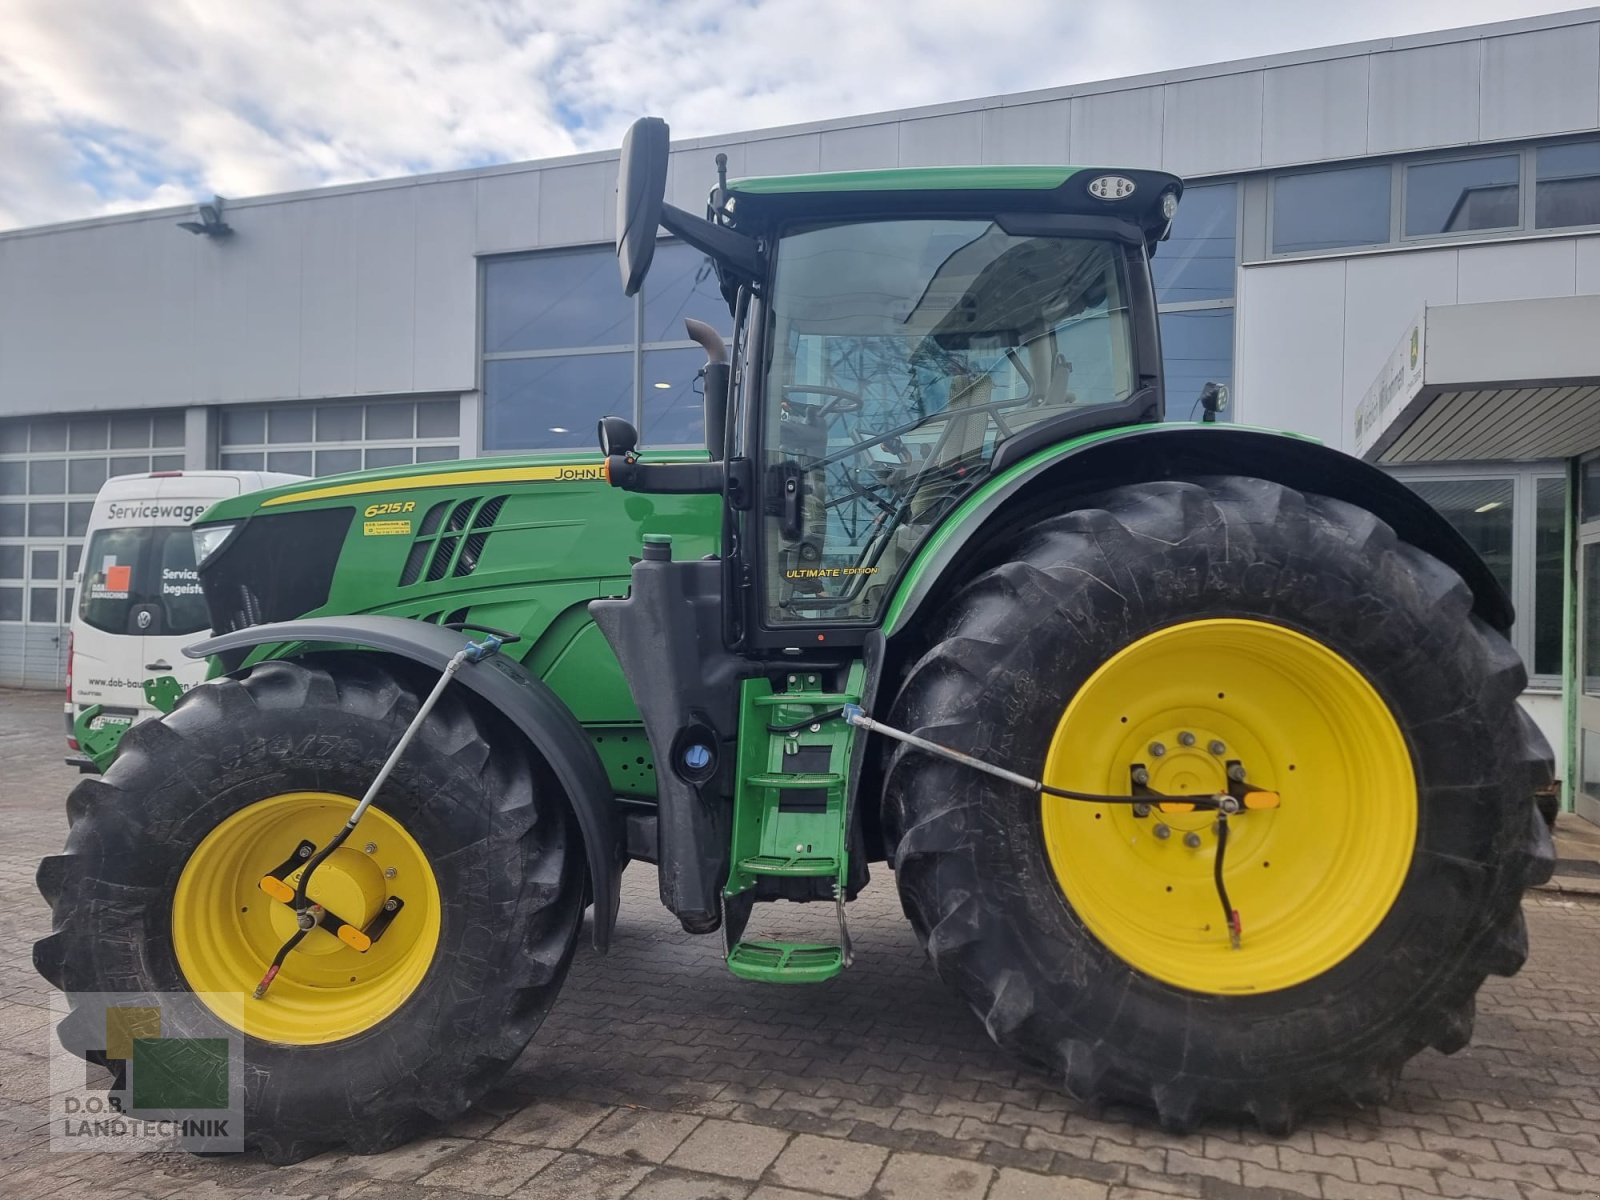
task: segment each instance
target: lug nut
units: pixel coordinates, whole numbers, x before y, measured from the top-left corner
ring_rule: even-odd
[[[1140,785],[1148,784],[1149,779],[1149,773],[1147,768],[1141,764],[1136,764],[1131,771],[1131,778],[1134,783]]]
[[[1227,771],[1228,778],[1236,782],[1243,782],[1246,778],[1246,772],[1244,766],[1239,763],[1233,763],[1228,766]]]
[[[1226,746],[1221,740],[1212,740],[1209,745],[1209,750],[1212,755],[1221,757],[1226,751]]]
[[[394,912],[398,907],[398,900],[393,897],[386,899],[383,906],[385,911]]]
[[[1149,752],[1154,757],[1162,757],[1166,752],[1166,748],[1161,742],[1152,742],[1149,748]]]
[[[308,858],[312,853],[312,848],[308,846],[301,846],[297,851],[298,856],[301,858]]]
[[[1171,834],[1170,828],[1165,823],[1157,823],[1153,828],[1153,833],[1156,838],[1160,840],[1165,840],[1169,838]]]
[[[386,878],[391,879],[395,878],[398,873],[397,868],[391,866],[385,869],[384,874]]]
[[[1195,745],[1196,741],[1195,735],[1191,732],[1187,731],[1179,732],[1178,739],[1181,745],[1188,747]]]
[[[1191,849],[1196,849],[1200,848],[1202,841],[1200,835],[1196,832],[1190,831],[1185,834],[1183,839],[1185,846]]]
[[[1133,815],[1137,818],[1145,818],[1149,816],[1151,811],[1151,806],[1147,803],[1140,802],[1133,805],[1132,810]]]
[[[364,852],[369,855],[375,854],[377,849],[376,843],[370,841],[364,845]]]

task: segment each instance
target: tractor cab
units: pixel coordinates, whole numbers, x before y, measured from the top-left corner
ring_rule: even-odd
[[[1158,328],[1147,258],[1171,226],[1183,185],[1175,176],[1150,171],[1014,166],[863,171],[717,182],[703,219],[662,203],[667,147],[665,124],[646,118],[629,131],[619,186],[618,252],[625,290],[636,290],[648,269],[658,223],[711,256],[737,320],[732,369],[708,372],[706,391],[709,464],[640,464],[605,436],[614,484],[634,490],[726,490],[731,509],[727,540],[741,602],[730,605],[730,642],[752,652],[792,652],[826,645],[856,645],[877,626],[904,570],[935,528],[985,478],[1039,448],[1099,429],[1161,421],[1163,409]],[[626,442],[625,423],[607,419]]]

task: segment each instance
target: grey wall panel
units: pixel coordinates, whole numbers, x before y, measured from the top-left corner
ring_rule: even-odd
[[[752,176],[775,175],[816,171],[820,169],[820,142],[818,133],[810,133],[783,137],[769,138],[748,142],[745,148],[747,173]]]
[[[977,164],[982,161],[981,112],[973,111],[948,115],[901,121],[899,127],[899,166],[932,166]]]
[[[1346,280],[1346,310],[1343,341],[1345,410],[1341,427],[1344,433],[1343,445],[1349,449],[1354,410],[1412,320],[1425,305],[1454,304],[1457,293],[1457,250],[1448,249],[1350,258]]]
[[[1469,142],[1477,137],[1480,123],[1480,41],[1472,40],[1378,54],[1370,58],[1368,149],[1374,153],[1445,146]]]
[[[1343,444],[1343,391],[1341,346],[1344,321],[1344,261],[1324,259],[1241,271],[1237,311],[1236,420],[1252,425],[1289,430],[1318,437],[1337,447]]]
[[[414,350],[413,372],[408,391],[461,391],[475,386],[477,277],[474,243],[475,185],[470,179],[433,184],[416,190]]]
[[[303,291],[300,318],[300,396],[352,395],[356,390],[356,359],[358,304],[358,272],[355,227],[357,223],[357,194],[328,196],[304,207],[299,255],[302,266]]]
[[[1575,292],[1576,250],[1574,241],[1562,239],[1551,241],[1532,241],[1462,247],[1458,252],[1458,273],[1457,302],[1462,304],[1527,298],[1569,296]]]
[[[1163,163],[1166,169],[1182,175],[1250,169],[1260,166],[1263,119],[1263,81],[1261,72],[1247,72],[1166,85],[1164,90]]]
[[[530,249],[538,244],[538,226],[541,172],[531,170],[516,173],[485,176],[476,181],[476,251],[487,254]]]
[[[819,168],[826,171],[884,168],[896,165],[899,159],[899,124],[893,122],[822,131],[819,135]]]
[[[1264,165],[1282,165],[1361,155],[1366,152],[1369,79],[1369,56],[1359,56],[1274,68],[1263,73],[1262,159]]]
[[[717,184],[716,157],[720,152],[728,156],[727,172],[730,180],[745,174],[743,145],[739,143],[724,143],[703,147],[689,148],[673,151],[669,164],[669,201],[696,215],[703,215],[711,189]]]
[[[1086,166],[1121,166],[1158,168],[1162,167],[1164,89],[1156,86],[1073,97],[1070,121],[1071,149],[1075,163]]]
[[[1594,128],[1600,108],[1600,25],[1540,31],[1486,39],[1482,42],[1482,110],[1478,135],[1484,139],[1507,139]]]
[[[417,290],[415,249],[417,188],[357,193],[351,235],[354,242],[357,297],[355,356],[355,390],[359,393],[399,392],[409,390],[413,375],[415,295]]]
[[[540,183],[539,240],[544,246],[606,241],[608,227],[614,223],[614,198],[617,162],[611,161],[572,164],[543,170]]]
[[[1575,249],[1576,270],[1575,291],[1579,294],[1600,294],[1600,238],[1584,238],[1576,240]]]
[[[291,397],[298,394],[302,295],[302,259],[289,249],[299,244],[305,211],[318,200],[291,204],[254,207],[231,217],[236,231],[232,238],[203,240],[196,266],[193,338],[189,353],[197,364],[199,402],[233,401],[263,397]]]
[[[1074,162],[1070,136],[1071,102],[1066,99],[1039,103],[1004,106],[984,110],[982,138],[983,162],[997,164],[1064,164]]]

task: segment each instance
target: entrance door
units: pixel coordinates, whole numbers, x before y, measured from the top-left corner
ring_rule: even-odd
[[[1579,595],[1577,690],[1578,781],[1573,790],[1575,813],[1600,825],[1600,456],[1593,456],[1582,462],[1579,495],[1578,557]]]

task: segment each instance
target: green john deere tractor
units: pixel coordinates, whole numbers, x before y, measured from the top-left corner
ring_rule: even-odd
[[[218,503],[196,530],[215,678],[127,735],[110,770],[72,792],[67,852],[40,865],[55,931],[34,947],[38,970],[69,995],[108,990],[188,995],[162,1036],[244,1033],[246,1140],[279,1162],[339,1143],[373,1152],[461,1112],[518,1056],[557,996],[590,906],[593,945],[606,949],[628,860],[656,864],[662,902],[689,932],[720,936],[730,972],[757,983],[821,982],[849,967],[848,904],[883,861],[935,968],[1003,1046],[1082,1097],[1152,1107],[1167,1128],[1240,1117],[1283,1131],[1320,1100],[1379,1102],[1411,1055],[1468,1043],[1477,988],[1525,960],[1522,891],[1550,871],[1550,841],[1533,795],[1550,777],[1549,749],[1516,703],[1524,684],[1507,597],[1467,544],[1420,499],[1376,469],[1306,439],[1214,423],[1167,424],[1149,259],[1169,230],[1183,185],[1159,171],[1023,167],[915,169],[717,181],[704,219],[665,204],[667,127],[645,118],[623,144],[617,251],[628,294],[645,278],[660,226],[710,257],[736,321],[731,351],[703,325],[706,451],[642,452],[627,420],[602,420],[600,454],[499,458],[333,476]],[[760,936],[764,901],[817,901],[824,941],[797,945]],[[242,1017],[209,997],[245,994]]]

